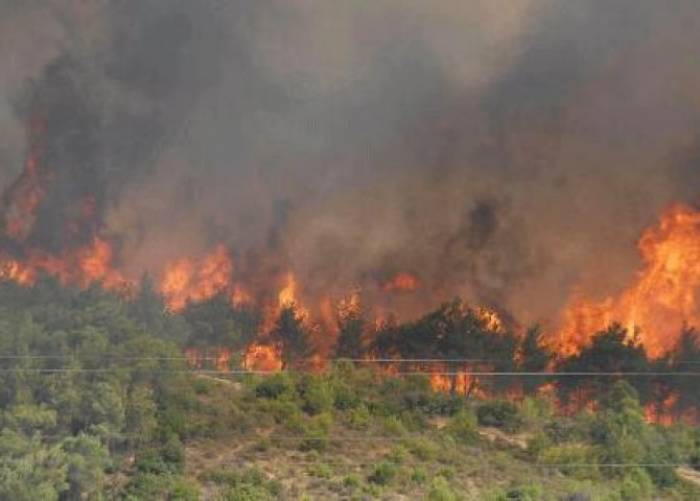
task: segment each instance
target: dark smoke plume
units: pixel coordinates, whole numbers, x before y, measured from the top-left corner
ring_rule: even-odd
[[[554,316],[577,283],[593,294],[614,291],[637,268],[635,238],[669,201],[697,201],[700,173],[697,167],[700,60],[694,56],[700,40],[700,6],[695,1],[617,0],[517,0],[329,2],[319,0],[262,2],[158,0],[7,2],[0,3],[0,178],[5,184],[5,216],[32,141],[28,131],[34,115],[45,117],[42,145],[45,193],[29,232],[13,245],[31,244],[53,252],[78,244],[97,232],[119,240],[122,267],[136,275],[182,253],[200,253],[222,240],[233,249],[247,280],[262,282],[291,268],[299,277],[307,297],[341,293],[358,284],[370,297],[396,272],[415,274],[422,287],[412,295],[397,294],[391,307],[408,316],[455,296],[510,311],[525,323]]]

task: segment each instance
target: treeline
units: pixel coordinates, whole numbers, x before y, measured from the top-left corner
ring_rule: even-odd
[[[493,396],[504,395],[535,395],[544,388],[553,388],[563,408],[577,409],[597,402],[603,390],[618,381],[627,381],[637,392],[642,404],[660,416],[669,419],[695,419],[700,408],[700,392],[696,390],[697,376],[700,371],[700,335],[692,327],[681,331],[677,345],[661,359],[651,359],[636,335],[631,336],[620,324],[613,324],[593,336],[591,342],[574,355],[562,356],[552,351],[539,327],[535,326],[520,334],[494,323],[490,317],[457,300],[444,305],[412,322],[398,323],[392,319],[377,325],[364,317],[358,308],[338,316],[338,336],[334,348],[327,356],[334,359],[371,360],[396,360],[396,362],[372,363],[396,372],[412,372],[439,373],[450,380],[449,391],[468,397],[477,392]],[[265,339],[280,351],[284,367],[304,369],[304,362],[315,353],[314,335],[291,306],[282,311],[270,335]]]
[[[222,426],[235,426],[245,420],[244,402],[237,410],[214,408],[207,422],[199,420],[201,410],[194,381],[183,353],[186,348],[225,347],[240,354],[256,337],[261,318],[256,310],[231,309],[224,297],[189,306],[182,314],[169,314],[147,278],[135,298],[128,299],[94,287],[82,290],[67,288],[48,278],[29,288],[6,282],[0,283],[0,499],[98,499],[102,492],[116,492],[125,499],[149,499],[154,492],[180,492],[185,500],[191,486],[184,477],[184,441]],[[611,406],[605,399],[614,383],[626,379],[644,407],[657,405],[680,418],[700,407],[697,378],[689,376],[700,364],[700,342],[694,330],[684,332],[677,347],[661,360],[650,360],[642,346],[616,325],[597,335],[591,344],[574,357],[558,358],[546,348],[541,333],[535,327],[522,336],[494,326],[481,313],[454,301],[410,323],[389,322],[375,326],[358,310],[338,315],[338,341],[329,355],[333,358],[447,359],[441,372],[498,372],[510,375],[472,377],[466,387],[458,387],[458,377],[444,398],[430,397],[424,388],[419,395],[403,394],[402,386],[396,386],[401,401],[431,402],[442,413],[451,415],[478,394],[536,396],[546,384],[555,390],[561,402],[595,402],[602,410]],[[317,332],[306,325],[293,306],[283,309],[266,340],[281,351],[285,368],[299,370],[316,351]],[[408,362],[399,365],[399,372],[435,372],[434,363]],[[327,376],[351,393],[359,391],[338,380],[340,373],[332,371]],[[257,388],[254,398],[264,398],[274,380]],[[356,370],[373,372],[358,362]],[[230,365],[240,364],[240,358],[232,357]],[[386,399],[393,390],[372,399]]]
[[[51,499],[103,499],[113,478],[135,459],[138,464],[148,464],[150,458],[157,457],[155,468],[170,469],[176,474],[184,459],[182,443],[185,433],[184,416],[193,403],[191,384],[181,350],[182,344],[191,329],[184,319],[170,315],[147,294],[133,303],[96,287],[83,290],[65,288],[50,279],[28,289],[8,282],[0,283],[0,499],[24,500]],[[137,477],[121,489],[125,497],[138,484]]]

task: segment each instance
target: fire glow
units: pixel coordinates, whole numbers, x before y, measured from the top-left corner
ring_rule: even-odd
[[[595,301],[576,295],[563,315],[563,326],[560,331],[558,340],[560,352],[566,354],[574,353],[587,344],[593,335],[615,321],[620,322],[627,330],[630,336],[638,335],[650,356],[658,358],[674,346],[684,326],[699,325],[700,315],[697,294],[700,280],[700,212],[684,205],[674,205],[663,213],[658,224],[645,230],[639,241],[638,247],[643,260],[643,268],[637,275],[633,283],[617,297],[610,297]]]
[[[65,238],[51,246],[41,245],[35,234],[56,177],[46,153],[47,116],[37,111],[30,115],[27,129],[28,147],[24,167],[18,178],[5,190],[0,221],[5,245],[0,246],[0,278],[26,285],[34,284],[43,274],[54,277],[64,284],[85,287],[96,282],[108,289],[126,293],[135,289],[139,277],[126,274],[118,236],[110,234],[103,223],[103,201],[91,192],[67,201],[62,213],[62,231],[56,232]],[[651,357],[660,357],[675,345],[684,326],[700,324],[700,312],[696,295],[700,282],[700,212],[685,205],[673,205],[661,215],[659,223],[645,230],[637,244],[644,264],[633,282],[617,296],[596,300],[575,293],[561,315],[562,323],[554,338],[557,354],[564,355],[575,353],[588,344],[593,335],[615,321],[621,322],[631,336],[638,336]],[[268,273],[256,273],[256,265],[236,262],[231,248],[221,243],[202,255],[179,257],[163,264],[160,269],[146,271],[157,280],[156,287],[169,311],[183,311],[189,304],[202,302],[219,295],[225,296],[232,308],[255,308],[263,313],[258,342],[251,345],[245,357],[247,366],[279,367],[280,351],[265,343],[265,335],[274,328],[276,318],[283,309],[291,307],[315,335],[320,357],[324,356],[337,331],[338,320],[346,310],[358,309],[361,287],[347,283],[345,300],[335,300],[330,291],[310,292],[301,276],[282,260]],[[373,284],[375,304],[363,305],[369,322],[379,326],[391,313],[392,298],[428,297],[427,277],[405,270],[391,274],[379,273],[383,278]],[[496,331],[504,328],[502,320],[489,309],[481,308],[488,327]],[[428,301],[411,305],[415,316],[435,306]],[[444,386],[447,382],[435,382],[435,386]]]

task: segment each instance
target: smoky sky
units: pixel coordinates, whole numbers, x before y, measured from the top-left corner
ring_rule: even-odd
[[[51,114],[51,160],[57,179],[34,239],[53,250],[70,244],[54,219],[71,218],[71,201],[88,192],[98,199],[101,232],[119,239],[122,267],[136,274],[183,253],[199,254],[219,242],[227,243],[241,259],[259,264],[260,256],[296,271],[308,296],[339,292],[357,284],[370,292],[395,272],[415,273],[423,287],[415,295],[396,298],[396,307],[411,314],[457,295],[509,311],[525,322],[552,318],[576,287],[597,295],[619,290],[640,265],[635,245],[640,232],[672,201],[695,203],[700,182],[698,133],[700,73],[700,6],[693,0],[480,0],[236,1],[210,0],[24,1],[0,0],[0,181],[9,187],[20,171],[28,145],[25,129],[30,110],[39,103]]]

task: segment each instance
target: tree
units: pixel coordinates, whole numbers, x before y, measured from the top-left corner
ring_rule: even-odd
[[[75,437],[68,437],[61,442],[61,448],[66,454],[68,489],[63,495],[64,499],[76,500],[85,499],[96,499],[102,493],[105,477],[105,469],[108,463],[108,452],[96,437],[81,434]]]
[[[0,434],[0,499],[21,501],[48,500],[57,500],[61,492],[67,489],[67,458],[65,453],[59,446],[43,446],[37,437],[29,438],[5,428]]]
[[[650,371],[650,365],[644,348],[637,336],[629,338],[627,330],[618,323],[614,323],[605,330],[597,333],[589,344],[579,353],[561,361],[558,368],[561,373],[582,373],[586,375],[561,375],[556,378],[560,398],[567,403],[575,393],[580,400],[587,402],[605,393],[612,383],[626,378],[625,373],[642,373]],[[627,376],[644,403],[652,398],[652,386],[648,377]]]
[[[681,373],[693,372],[700,364],[700,334],[693,328],[685,328],[671,353],[668,362],[669,371]],[[690,410],[700,410],[700,393],[697,388],[697,380],[691,377],[677,376],[663,381],[666,387],[668,396],[674,397],[673,411],[676,417],[681,417]]]
[[[158,292],[152,279],[149,274],[144,274],[141,280],[138,294],[133,301],[129,303],[129,312],[133,318],[145,328],[151,335],[180,342],[184,341],[189,334],[189,329],[186,323],[182,317],[178,315],[173,315],[167,311],[163,298]]]
[[[518,351],[518,371],[529,373],[544,372],[553,359],[553,355],[542,342],[542,334],[539,326],[534,326],[527,330],[525,336],[521,339]],[[531,395],[536,393],[538,388],[547,382],[547,378],[540,376],[523,376],[521,379],[522,388],[525,395]]]
[[[191,329],[186,343],[190,347],[225,347],[234,351],[241,350],[252,341],[259,329],[260,318],[256,312],[248,308],[232,308],[230,298],[225,294],[218,294],[207,300],[197,303],[190,303],[182,314]]]
[[[285,306],[281,311],[273,329],[270,333],[270,340],[278,346],[281,354],[282,362],[282,369],[303,366],[303,362],[311,353],[311,346],[308,333],[303,323],[302,317],[297,312],[295,305]]]
[[[336,357],[340,358],[357,359],[361,358],[364,354],[364,337],[366,329],[366,322],[359,308],[355,308],[345,311],[338,319],[338,326],[339,332],[336,347]]]

